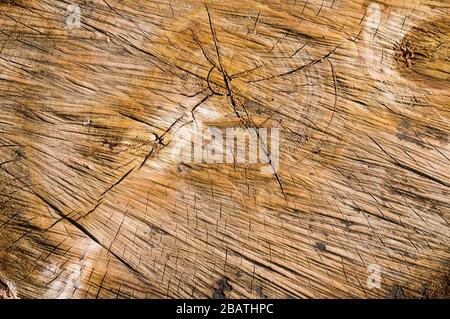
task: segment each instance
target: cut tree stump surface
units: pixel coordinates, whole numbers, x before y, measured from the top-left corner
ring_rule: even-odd
[[[373,2],[360,0],[169,1],[119,0],[74,1],[71,7],[64,1],[0,0],[0,296],[26,298],[386,298],[448,296],[450,241],[450,5],[449,1],[390,0]],[[185,144],[200,122],[204,127],[279,128],[279,168],[263,172],[261,164],[242,163],[218,164],[173,161],[175,146]],[[373,268],[380,270],[380,287],[370,286]]]

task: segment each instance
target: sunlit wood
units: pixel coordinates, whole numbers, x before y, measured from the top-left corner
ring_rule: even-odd
[[[66,1],[0,1],[0,297],[32,298],[327,298],[360,297],[364,298],[448,296],[450,187],[450,14],[449,1],[278,0],[250,1],[109,0],[81,1],[68,9]],[[176,143],[185,143],[200,122],[205,127],[276,128],[280,129],[279,168],[262,173],[262,163],[177,163],[172,156]],[[380,288],[368,285],[371,264],[381,268]]]

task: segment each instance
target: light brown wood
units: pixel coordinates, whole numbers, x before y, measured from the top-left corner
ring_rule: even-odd
[[[450,165],[449,126],[450,116],[450,5],[448,1],[391,0],[373,2],[360,0],[168,1],[79,1],[81,26],[73,25],[73,13],[63,1],[0,1],[0,284],[1,294],[23,298],[248,298],[363,298],[448,296],[449,251]],[[260,164],[175,163],[172,157],[174,146],[184,141],[200,121],[205,127],[280,128],[279,169],[265,175]],[[381,266],[381,287],[370,289],[367,283],[370,265]]]

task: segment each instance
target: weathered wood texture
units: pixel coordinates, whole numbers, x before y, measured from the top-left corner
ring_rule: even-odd
[[[68,28],[67,1],[0,1],[0,280],[7,296],[42,298],[265,297],[344,297],[431,296],[441,293],[449,272],[450,154],[449,138],[450,104],[450,5],[449,1],[390,0],[373,2],[360,0],[166,1],[79,1],[81,27]],[[277,174],[261,174],[258,165],[174,163],[171,158],[172,145],[184,138],[179,132],[199,120],[205,125],[280,128],[280,167]],[[369,289],[367,267],[372,263],[381,266],[381,289]]]

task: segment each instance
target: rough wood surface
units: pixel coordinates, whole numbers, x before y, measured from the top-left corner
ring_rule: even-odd
[[[252,298],[415,297],[442,295],[442,287],[448,291],[450,215],[450,5],[449,1],[389,0],[373,2],[358,0],[171,1],[115,0],[79,1],[81,27],[68,27],[67,1],[0,1],[0,289],[23,298],[118,298],[199,297]],[[196,120],[206,125],[280,128],[280,167],[274,174],[262,174],[258,165],[173,163],[170,152]],[[381,266],[381,288],[368,289],[368,265]]]

